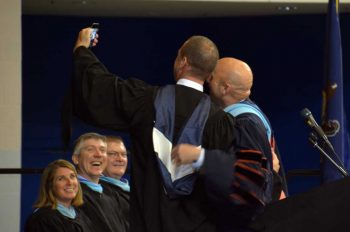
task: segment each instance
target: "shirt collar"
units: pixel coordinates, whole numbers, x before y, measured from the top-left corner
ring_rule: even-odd
[[[176,84],[185,86],[198,90],[198,91],[203,92],[203,85],[201,85],[193,81],[186,79],[182,79],[184,78],[180,79],[179,79]]]
[[[113,178],[105,176],[101,176],[100,179],[110,183],[119,187],[125,191],[128,192],[130,192],[130,187],[127,179],[123,178],[120,179],[120,180]]]
[[[68,208],[64,206],[64,205],[59,202],[58,202],[57,206],[57,210],[63,215],[72,219],[75,219],[76,217],[76,212],[73,206],[68,207]]]
[[[102,185],[94,183],[80,175],[78,175],[78,180],[79,180],[81,184],[82,183],[86,184],[90,189],[96,192],[102,193],[103,192],[103,188]]]

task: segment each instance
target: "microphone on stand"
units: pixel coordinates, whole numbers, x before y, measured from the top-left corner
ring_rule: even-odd
[[[313,129],[313,130],[310,134],[309,139],[310,143],[320,151],[343,175],[344,176],[349,176],[343,164],[343,163],[339,157],[336,153],[332,145],[328,139],[322,128],[318,125],[313,116],[311,112],[306,108],[304,108],[300,113],[307,125]],[[327,146],[331,151],[339,163],[338,163],[331,158],[323,148],[318,145],[318,140],[321,139]]]
[[[329,141],[328,138],[321,127],[318,125],[313,116],[310,110],[306,108],[304,108],[300,113],[307,125],[312,128],[319,138],[321,138],[334,153],[334,149],[332,145]]]

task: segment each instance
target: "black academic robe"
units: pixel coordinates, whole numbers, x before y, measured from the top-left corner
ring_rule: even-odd
[[[27,232],[49,232],[47,231],[54,232],[92,232],[95,230],[91,230],[92,223],[85,215],[78,210],[76,210],[77,214],[75,219],[69,218],[61,214],[58,210],[52,209],[49,207],[43,207],[34,212],[28,218],[26,222],[24,231]]]
[[[223,155],[223,151],[215,150],[207,150],[205,160],[201,172],[205,181],[205,187],[209,200],[210,206],[217,225],[220,227],[219,231],[224,232],[242,232],[251,231],[248,227],[251,222],[255,217],[263,212],[265,205],[271,203],[272,197],[272,189],[268,190],[265,189],[268,183],[272,187],[273,184],[271,159],[272,157],[270,144],[267,138],[265,128],[259,117],[250,113],[245,113],[236,117],[234,142],[227,156]],[[249,168],[237,170],[237,163],[241,164],[245,167],[249,165]],[[255,175],[255,173],[262,173],[267,178],[263,181],[260,177]],[[244,176],[238,184],[234,185],[235,179]],[[254,162],[258,159],[261,164],[254,165],[250,162]],[[234,200],[230,197],[234,194],[240,197]],[[269,165],[262,164],[268,162]],[[240,151],[249,151],[243,153]],[[274,191],[280,191],[280,188]]]
[[[85,184],[81,182],[81,186],[83,191],[83,196],[84,204],[79,208],[89,219],[92,223],[91,230],[98,232],[124,232],[128,231],[124,224],[118,204],[114,197],[114,193],[109,190],[111,189],[105,188],[103,189],[103,193],[99,193],[91,189]]]
[[[272,168],[272,157],[270,141],[267,139],[265,127],[261,120],[257,115],[250,113],[244,113],[237,116],[236,119],[236,139],[239,140],[235,143],[237,144],[236,149],[245,149],[249,148],[261,151],[268,159]],[[287,184],[283,166],[281,157],[278,150],[276,143],[275,145],[275,152],[280,162],[280,169],[278,173],[273,171],[274,177],[274,188],[272,197],[274,201],[279,200],[280,194],[282,190],[287,194],[288,194]]]
[[[130,232],[144,231],[153,232],[209,232],[216,231],[215,226],[208,216],[208,210],[201,180],[197,181],[191,195],[182,197],[178,199],[169,199],[164,191],[153,147],[152,133],[155,117],[155,112],[153,104],[158,88],[147,84],[137,79],[130,79],[124,80],[110,73],[88,48],[80,47],[74,51],[73,92],[74,103],[73,108],[74,114],[84,121],[93,125],[116,130],[123,130],[130,133],[132,144],[131,158],[132,162],[131,169],[130,216]],[[225,149],[232,144],[234,119],[212,104],[203,135],[203,147]],[[175,137],[202,97],[204,93],[185,86],[176,85],[175,128]]]
[[[130,193],[115,185],[111,183],[101,180],[100,179],[100,184],[102,185],[104,189],[109,189],[108,191],[112,192],[118,205],[118,211],[120,211],[123,224],[126,229],[126,231],[129,231],[130,219]]]

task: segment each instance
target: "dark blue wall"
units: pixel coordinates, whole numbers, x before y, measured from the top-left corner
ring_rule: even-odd
[[[270,118],[286,170],[301,169],[319,169],[319,154],[306,142],[309,132],[298,113],[307,106],[319,122],[321,107],[321,93],[323,73],[323,49],[325,33],[325,15],[309,15],[199,19],[159,19],[95,18],[39,16],[27,16],[22,17],[23,55],[23,101],[22,164],[23,168],[44,167],[50,162],[59,158],[70,159],[70,152],[63,152],[60,140],[60,109],[62,98],[70,79],[72,50],[77,34],[81,28],[88,26],[93,22],[100,22],[100,43],[94,50],[98,56],[112,72],[124,77],[137,77],[151,83],[159,85],[173,82],[172,73],[173,61],[180,45],[190,36],[194,34],[206,35],[218,45],[221,56],[233,56],[244,60],[252,67],[255,77],[252,99],[256,101]],[[32,211],[31,206],[37,197],[40,175],[22,175],[22,212],[21,216],[22,226],[27,215]],[[348,30],[350,22],[349,14],[341,16],[343,47],[345,104],[349,116],[349,65],[350,34]],[[289,182],[290,193],[293,194],[304,191],[319,184],[319,177],[290,177]],[[96,131],[106,134],[116,133],[94,128],[75,120],[73,131],[73,139],[85,132]],[[131,142],[127,140],[127,145]]]

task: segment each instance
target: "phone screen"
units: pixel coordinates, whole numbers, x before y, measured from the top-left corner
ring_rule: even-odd
[[[97,27],[95,30],[94,28],[91,34],[91,38],[90,36],[91,40],[94,40],[96,36],[96,34],[98,30]]]
[[[96,37],[96,35],[99,29],[99,23],[93,23],[91,27],[93,29],[91,34],[90,36],[90,40],[93,41]]]

